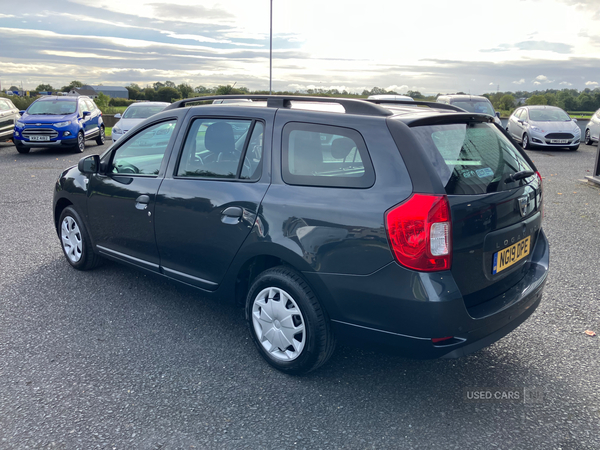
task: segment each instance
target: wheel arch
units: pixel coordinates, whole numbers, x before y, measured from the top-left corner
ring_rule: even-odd
[[[73,203],[69,200],[63,197],[63,198],[58,199],[54,208],[54,222],[57,233],[59,233],[59,224],[58,222],[63,210],[67,207],[73,205]]]

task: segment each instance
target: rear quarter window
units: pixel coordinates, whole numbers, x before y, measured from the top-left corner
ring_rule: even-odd
[[[372,164],[366,146],[362,137],[356,130],[340,127],[295,122],[285,125],[283,132],[282,161],[282,178],[286,184],[331,187],[368,188],[374,184],[375,176]]]
[[[427,155],[445,187],[447,194],[472,195],[496,192],[515,188],[520,185],[520,181],[513,181],[509,179],[509,175],[525,170],[532,170],[529,164],[516,147],[492,124],[486,123],[473,122],[469,123],[451,124],[413,127],[412,130],[422,144]]]

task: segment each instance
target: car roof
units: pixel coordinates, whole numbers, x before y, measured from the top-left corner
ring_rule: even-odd
[[[526,105],[522,107],[528,109],[558,109],[562,110],[562,108],[556,106],[546,105]]]
[[[51,101],[49,100],[58,101],[75,101],[80,98],[89,99],[89,97],[87,96],[45,96],[37,99],[36,101]]]
[[[450,105],[435,102],[407,101],[379,99],[355,99],[328,97],[323,97],[268,95],[237,95],[233,96],[217,96],[199,97],[177,101],[166,108],[161,114],[166,115],[172,110],[190,106],[195,110],[209,108],[229,109],[233,111],[239,108],[249,109],[267,107],[294,110],[311,111],[323,113],[352,114],[396,119],[408,123],[417,121],[424,122],[443,115],[452,121],[451,117],[462,120],[468,118],[488,122],[494,120],[489,115],[466,112],[460,108]],[[224,98],[250,98],[251,102],[219,104],[212,104],[213,99]],[[211,103],[201,105],[191,106],[190,103],[209,102]]]
[[[128,106],[131,107],[150,106],[157,106],[170,105],[170,103],[168,102],[137,102],[132,104]]]
[[[489,99],[483,96],[479,96],[466,94],[448,94],[446,95],[441,95],[437,97],[440,98],[448,98],[460,100],[482,100],[490,102],[489,101]]]

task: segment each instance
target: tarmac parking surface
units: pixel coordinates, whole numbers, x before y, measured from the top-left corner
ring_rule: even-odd
[[[557,149],[528,152],[543,176],[545,203],[544,227],[551,245],[551,269],[540,307],[522,326],[492,346],[457,360],[415,361],[380,352],[340,346],[327,365],[304,377],[282,375],[262,361],[250,340],[241,309],[206,298],[198,291],[109,262],[92,272],[76,272],[65,261],[52,221],[52,190],[59,173],[85,155],[102,152],[106,147],[91,142],[82,156],[55,149],[40,149],[21,156],[9,142],[0,145],[0,449],[43,448],[86,449],[301,448],[538,449],[600,449],[600,338],[585,335],[587,329],[600,334],[599,256],[600,252],[600,189],[581,180],[592,171],[597,148],[583,145],[575,152]]]

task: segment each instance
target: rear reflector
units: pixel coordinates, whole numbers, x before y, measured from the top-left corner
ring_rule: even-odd
[[[447,337],[437,338],[433,338],[431,339],[432,343],[437,343],[449,340],[454,338],[453,336],[449,336]]]
[[[436,195],[414,194],[407,200],[388,211],[385,218],[389,242],[396,259],[402,265],[411,269],[422,271],[437,271],[450,269],[452,256],[451,243],[451,224],[449,204],[446,195]]]

